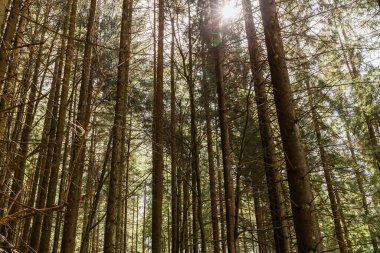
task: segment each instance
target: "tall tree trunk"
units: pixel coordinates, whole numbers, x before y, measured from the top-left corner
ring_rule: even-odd
[[[54,97],[53,101],[52,108],[47,108],[47,113],[51,113],[49,121],[50,127],[47,139],[46,154],[41,152],[45,151],[41,149],[38,159],[37,166],[41,165],[40,170],[39,183],[38,187],[36,203],[36,207],[40,209],[45,207],[51,167],[55,141],[57,125],[57,120],[53,120],[58,117],[59,105],[59,101],[61,84],[60,78],[62,73],[63,65],[63,57],[64,39],[62,39],[61,50],[59,58],[57,63],[58,67],[57,67],[52,83],[53,88],[54,86]],[[29,240],[29,244],[32,250],[38,251],[39,244],[43,219],[43,215],[36,215],[33,220],[33,223],[31,231],[31,236]]]
[[[89,242],[88,238],[90,235],[86,233],[88,231],[86,230],[89,220],[90,204],[93,200],[92,195],[93,190],[94,192],[95,176],[96,172],[95,157],[96,147],[95,149],[96,143],[96,132],[95,127],[92,129],[91,140],[91,144],[89,150],[89,163],[88,165],[85,192],[86,199],[83,205],[83,221],[81,241],[81,245],[80,252],[83,253],[87,253],[89,248]],[[85,241],[86,236],[86,243],[82,243]]]
[[[261,202],[261,192],[259,186],[254,186],[253,189],[254,208],[255,214],[256,226],[258,243],[259,251],[259,253],[267,253],[267,247],[266,234],[264,225],[263,208]]]
[[[191,162],[192,172],[194,177],[193,194],[195,194],[195,201],[197,201],[196,209],[196,215],[194,212],[193,215],[195,215],[192,219],[196,219],[199,225],[201,240],[201,252],[206,253],[206,243],[204,227],[202,213],[202,202],[201,197],[202,197],[199,162],[199,149],[197,139],[198,138],[196,122],[196,116],[195,101],[194,92],[195,84],[193,80],[193,59],[192,32],[192,28],[190,8],[190,1],[188,1],[188,37],[189,43],[188,47],[189,53],[188,52],[189,57],[187,79],[188,84],[189,88],[190,106],[191,136],[191,147],[192,157]],[[199,246],[198,245],[194,245],[194,249]]]
[[[92,0],[91,2],[87,27],[86,42],[84,53],[82,76],[80,91],[76,124],[77,129],[75,133],[71,159],[72,159],[70,168],[71,172],[68,204],[69,206],[67,211],[74,214],[73,219],[78,219],[74,212],[78,212],[79,206],[75,201],[79,202],[81,190],[80,190],[84,165],[86,139],[89,118],[88,113],[91,113],[87,110],[88,94],[88,90],[90,78],[90,74],[92,47],[92,40],[96,6],[96,0]],[[58,181],[58,175],[61,158],[62,143],[64,136],[64,132],[67,107],[67,103],[65,99],[66,94],[62,93],[60,110],[59,115],[59,123],[57,131],[56,146],[53,158],[53,166],[51,172],[49,186],[49,190],[46,203],[47,207],[53,206],[55,201]],[[39,250],[42,252],[49,252],[49,246],[52,224],[52,218],[50,214],[44,217]],[[65,71],[69,71],[66,78],[64,74],[62,91],[68,89],[69,77],[70,79],[71,65]],[[75,17],[70,17],[70,27],[69,33],[74,34],[75,28]],[[73,1],[71,16],[76,14],[76,0]],[[70,193],[77,190],[77,194]],[[72,46],[69,40],[68,47]],[[73,225],[76,226],[76,220]]]
[[[266,173],[267,186],[268,190],[275,244],[276,252],[290,252],[289,233],[289,227],[286,220],[285,221],[286,211],[284,205],[284,199],[281,184],[282,178],[278,164],[279,160],[276,156],[275,149],[275,144],[271,124],[269,107],[266,93],[262,62],[262,58],[260,54],[257,38],[255,25],[253,20],[251,0],[243,0],[243,5],[246,34],[248,42],[248,47],[250,58],[250,65],[254,83],[255,99],[257,108],[261,139],[263,150],[263,154]]]
[[[164,61],[163,57],[164,35],[164,0],[158,0],[158,32],[157,55],[157,62],[156,79],[154,92],[153,115],[153,161],[152,184],[152,253],[161,253],[162,248],[161,244],[162,224],[162,209],[163,187],[163,171],[164,167],[163,154],[163,116],[164,112],[163,103],[163,75]]]
[[[0,3],[0,33],[2,36],[4,22],[6,17],[6,10],[8,6],[9,2],[9,0],[5,0]]]
[[[99,179],[97,183],[97,187],[93,199],[88,217],[88,221],[83,233],[83,239],[81,243],[80,253],[86,253],[86,250],[88,246],[90,238],[90,233],[93,228],[95,217],[96,219],[97,210],[99,203],[101,195],[101,192],[105,183],[107,176],[108,178],[107,168],[109,161],[109,159],[111,154],[112,134],[109,139],[103,161],[101,172]]]
[[[225,216],[223,198],[223,188],[222,173],[220,169],[219,155],[218,148],[216,153],[217,155],[217,167],[218,191],[219,208],[220,222],[220,229],[221,247],[221,251],[222,253],[226,253],[226,241],[225,222]]]
[[[322,136],[322,132],[320,124],[320,120],[317,113],[316,108],[314,97],[311,91],[310,82],[307,76],[305,81],[306,85],[307,91],[309,98],[309,104],[312,116],[312,120],[314,128],[314,131],[316,135],[319,152],[325,179],[329,199],[332,213],[336,238],[338,242],[339,248],[340,253],[347,253],[347,246],[344,238],[342,225],[341,224],[341,217],[339,211],[341,208],[337,203],[335,191],[333,187],[333,177],[330,169],[328,163],[328,156],[324,147]],[[308,63],[306,64],[305,70],[308,71],[309,69]]]
[[[230,141],[226,101],[225,100],[225,89],[223,81],[223,74],[221,44],[221,40],[219,26],[219,5],[218,0],[210,0],[211,10],[211,14],[212,44],[211,53],[212,51],[212,58],[215,69],[215,76],[218,98],[219,119],[222,154],[225,197],[227,231],[227,244],[229,253],[235,253],[235,238],[234,234],[235,230],[235,200],[232,173],[232,167],[231,154]]]
[[[64,218],[64,223],[61,246],[61,252],[74,252],[75,248],[75,239],[80,198],[81,180],[82,178],[80,165],[79,164],[83,162],[81,152],[81,141],[83,137],[74,136],[71,159],[69,169],[70,174],[69,181],[69,188],[67,198],[67,206]],[[70,7],[70,14],[68,26],[69,26],[68,31],[69,36],[66,49],[66,59],[62,84],[61,105],[58,119],[60,123],[57,130],[57,140],[54,160],[56,163],[52,170],[52,174],[54,171],[54,180],[50,183],[55,183],[57,172],[59,168],[54,167],[60,163],[61,157],[62,142],[64,134],[64,125],[66,117],[69,87],[71,75],[74,44],[75,27],[76,27],[77,0],[72,0]],[[85,136],[87,127],[79,117],[83,117],[82,104],[86,105],[87,97],[86,100],[79,103],[79,108],[78,117],[76,123],[84,129],[83,136]],[[55,196],[56,186],[53,186],[51,194]],[[45,226],[47,227],[51,224],[51,220],[46,220]],[[81,86],[81,96],[83,96]],[[86,89],[86,97],[87,95],[87,87]],[[48,251],[48,246],[45,246]],[[53,199],[51,203],[55,202]]]
[[[213,143],[212,128],[211,124],[210,105],[210,95],[209,84],[207,81],[207,70],[204,64],[206,64],[204,54],[202,54],[202,66],[204,66],[202,72],[203,76],[202,81],[203,105],[205,114],[206,126],[206,130],[207,148],[208,156],[209,178],[210,195],[211,211],[211,221],[212,225],[213,245],[213,249],[214,253],[220,253],[220,243],[218,217],[217,196],[216,187],[217,183],[215,173],[215,165],[214,161],[215,157]]]
[[[353,161],[354,170],[355,176],[359,190],[363,207],[365,216],[365,221],[367,224],[371,240],[371,243],[373,247],[373,252],[376,253],[379,251],[379,248],[377,240],[376,235],[372,226],[368,219],[369,214],[369,205],[367,201],[366,190],[365,192],[363,181],[363,176],[362,172],[359,171],[358,166],[359,166],[357,160],[355,151],[349,130],[346,127],[346,135],[348,142],[348,147],[350,151],[351,157]]]
[[[145,180],[144,189],[144,196],[143,209],[143,213],[142,236],[142,253],[145,253],[145,240],[146,218],[146,199],[147,187],[147,183]]]
[[[342,203],[340,198],[340,194],[336,191],[335,193],[337,204],[339,208],[339,214],[341,218],[342,225],[344,233],[344,235],[347,245],[347,251],[350,253],[354,252],[353,251],[352,244],[350,237],[348,228],[347,223],[345,219],[344,212],[343,213]]]
[[[172,16],[171,21],[171,26],[172,30],[171,39],[171,54],[170,58],[171,62],[170,69],[170,87],[171,91],[170,102],[171,131],[171,188],[171,213],[172,211],[171,220],[171,228],[172,232],[171,237],[171,244],[172,253],[178,253],[179,248],[178,245],[179,240],[178,239],[178,215],[177,207],[178,203],[177,182],[177,150],[176,131],[177,127],[176,112],[176,98],[175,75],[174,69],[175,67],[175,46],[174,48],[175,34],[174,19]]]
[[[371,118],[366,114],[364,112],[364,116],[368,131],[369,136],[369,140],[371,148],[371,152],[373,155],[376,168],[380,171],[380,148],[377,141],[373,125]]]
[[[196,175],[194,171],[191,171],[191,187],[192,199],[191,197],[192,204],[191,202],[192,208],[192,253],[198,253],[198,245],[199,241],[198,236],[198,232],[199,226],[198,228],[199,223],[197,221],[197,212],[198,206],[196,188],[197,188],[196,184],[197,182]],[[192,159],[190,163],[193,163]]]
[[[130,25],[129,21],[130,3],[131,0],[124,0],[122,10],[119,57],[117,88],[116,93],[116,101],[114,123],[112,132],[113,136],[113,141],[111,165],[110,179],[107,204],[107,212],[105,234],[104,253],[115,253],[119,251],[120,242],[116,242],[117,230],[119,225],[118,216],[119,204],[121,204],[119,185],[122,183],[120,178],[124,166],[122,150],[123,143],[124,119],[126,112],[126,95],[128,83],[128,79],[127,81],[129,64],[128,57],[128,48]]]
[[[308,167],[300,133],[297,121],[289,77],[285,58],[285,54],[274,0],[260,0],[260,7],[263,21],[265,37],[274,95],[283,147],[285,152],[285,156],[294,223],[297,240],[297,245],[300,252],[321,252],[321,237],[314,205],[313,202],[313,196],[309,176],[310,170]]]
[[[23,197],[24,187],[25,169],[26,169],[24,161],[26,160],[28,149],[29,136],[32,129],[31,127],[34,117],[34,102],[37,90],[37,83],[32,86],[28,97],[29,102],[27,106],[24,124],[22,128],[19,148],[15,150],[10,150],[16,153],[13,157],[13,161],[10,162],[11,168],[14,172],[10,195],[11,199],[10,200],[11,204],[9,206],[8,214],[12,214],[18,211]],[[10,80],[6,81],[12,85],[16,84],[15,80],[17,79],[16,69],[17,67],[20,49],[18,49],[21,45],[26,24],[26,20],[28,13],[29,1],[25,1],[24,5],[21,10],[22,17],[20,18],[15,39],[13,45],[14,48],[13,53],[14,56],[9,65],[8,76]],[[29,84],[32,69],[30,65],[32,63],[32,59],[34,56],[34,50],[31,50],[28,61],[28,65],[24,70],[24,72],[21,84],[23,90],[26,93],[30,86]],[[22,106],[18,112],[20,116],[17,121],[19,126],[15,126],[17,134],[19,129],[21,129],[22,119],[22,115],[24,112],[24,106]],[[21,95],[27,96],[27,94],[25,93]],[[17,141],[18,137],[17,137],[13,141]]]
[[[10,99],[11,83],[7,81],[6,73],[10,62],[10,58],[13,53],[12,50],[8,50],[12,47],[14,38],[16,34],[18,21],[22,10],[23,4],[23,0],[13,0],[11,9],[8,17],[6,27],[2,39],[0,49],[0,90],[1,94],[0,101],[0,141],[4,141],[4,134],[7,118],[7,108],[9,104]],[[15,57],[15,55],[12,56]]]

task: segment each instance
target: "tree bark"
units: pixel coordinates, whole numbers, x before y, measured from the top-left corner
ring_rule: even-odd
[[[172,253],[178,253],[179,248],[178,245],[178,220],[177,213],[178,215],[177,207],[178,203],[177,176],[177,150],[176,131],[177,127],[176,112],[176,98],[175,75],[174,69],[175,61],[175,47],[174,49],[175,34],[174,19],[172,16],[171,21],[171,25],[172,31],[171,38],[170,79],[170,87],[171,91],[170,102],[171,131],[171,188],[171,226],[171,245]]]
[[[371,148],[371,153],[373,154],[375,166],[380,172],[380,148],[377,141],[376,136],[374,129],[373,124],[370,118],[367,114],[364,113],[364,116],[368,131],[369,136],[369,140]]]
[[[328,158],[324,147],[320,122],[316,108],[314,97],[311,91],[310,82],[307,76],[305,81],[308,95],[309,99],[309,104],[312,116],[312,120],[314,128],[314,131],[316,135],[318,148],[323,169],[324,173],[325,180],[327,187],[328,196],[330,201],[330,205],[333,217],[334,226],[336,238],[338,242],[339,248],[340,253],[347,253],[347,246],[344,238],[342,225],[341,224],[341,217],[339,211],[341,208],[337,203],[335,191],[333,187],[333,179],[328,163]],[[308,63],[306,63],[306,70],[309,71]]]
[[[127,77],[127,73],[129,66],[128,55],[130,23],[129,24],[130,0],[124,0],[122,10],[119,57],[116,97],[116,101],[114,123],[112,132],[113,136],[113,140],[111,166],[110,179],[107,204],[107,212],[105,233],[104,242],[104,253],[115,253],[119,251],[120,242],[116,242],[117,230],[119,225],[118,214],[119,205],[121,201],[119,188],[121,183],[120,177],[124,166],[122,150],[123,142],[124,122],[123,118],[126,113],[126,95],[128,83]]]
[[[267,100],[263,70],[262,58],[260,54],[255,25],[253,20],[251,0],[243,0],[243,7],[246,33],[248,42],[248,47],[250,58],[250,65],[254,83],[255,99],[257,108],[260,133],[263,150],[263,154],[266,173],[267,186],[268,190],[275,244],[276,252],[290,252],[289,233],[289,227],[287,221],[285,220],[286,212],[284,205],[284,198],[281,185],[282,178],[278,164],[279,160],[276,156],[275,151],[275,144],[271,124],[269,106]]]
[[[22,10],[23,4],[23,0],[13,0],[11,9],[8,18],[6,27],[2,39],[0,49],[0,90],[1,94],[0,101],[0,141],[4,141],[4,133],[8,114],[6,110],[9,104],[11,94],[10,93],[12,87],[9,87],[12,85],[7,80],[7,68],[10,62],[10,58],[12,54],[12,50],[8,50],[12,47],[14,38],[16,34],[18,21]],[[0,145],[4,147],[4,144]]]
[[[351,157],[353,161],[355,177],[356,179],[360,194],[365,216],[365,221],[367,224],[371,240],[371,245],[372,243],[374,253],[377,253],[379,250],[378,242],[371,223],[370,224],[368,220],[369,212],[369,205],[367,201],[366,190],[365,192],[363,181],[363,173],[359,171],[358,166],[358,164],[355,151],[349,130],[346,127],[346,134],[348,143],[348,147],[350,151]]]
[[[161,253],[162,247],[161,239],[162,231],[162,210],[163,188],[163,171],[164,167],[163,154],[163,116],[164,112],[163,99],[163,65],[164,61],[163,57],[164,35],[164,0],[158,0],[158,28],[157,51],[156,81],[155,85],[154,94],[153,117],[153,148],[152,146],[153,155],[152,190],[152,253]]]
[[[315,208],[313,202],[313,196],[309,176],[310,171],[308,167],[300,133],[297,121],[289,77],[285,58],[285,54],[274,0],[260,0],[260,7],[263,21],[265,37],[274,95],[281,135],[283,148],[285,152],[285,156],[294,223],[297,240],[297,245],[300,252],[321,252],[321,238]]]
[[[8,6],[9,2],[9,0],[5,0],[0,3],[0,34],[2,34],[3,30],[3,26],[5,21],[6,15],[6,10]]]
[[[221,49],[221,39],[219,27],[219,16],[218,12],[219,6],[218,0],[210,0],[211,10],[211,19],[212,41],[211,39],[212,46],[211,50],[213,63],[215,68],[215,77],[218,99],[219,119],[222,155],[225,198],[226,213],[227,235],[227,245],[229,253],[235,253],[235,238],[234,234],[235,230],[235,200],[232,173],[232,168],[231,153],[227,109],[225,98],[225,89],[223,81],[223,70],[222,63],[223,61]]]
[[[190,8],[190,2],[188,2],[188,37],[189,43],[188,47],[189,53],[188,52],[189,57],[187,78],[187,82],[189,87],[190,107],[190,113],[191,151],[192,156],[191,163],[192,171],[194,179],[193,192],[193,196],[195,193],[195,197],[193,200],[197,201],[196,209],[196,213],[192,213],[195,215],[192,219],[196,219],[199,225],[200,234],[201,238],[201,252],[206,253],[207,249],[206,250],[205,234],[202,213],[202,202],[201,197],[202,197],[199,162],[199,149],[197,140],[198,136],[196,122],[196,116],[194,91],[195,85],[193,79],[193,59],[192,32],[192,28]],[[194,226],[194,235],[196,231],[196,226]],[[199,245],[193,245],[194,249]]]
[[[202,72],[203,76],[202,79],[203,105],[205,114],[206,126],[207,151],[208,155],[209,179],[210,194],[211,212],[212,233],[213,237],[213,249],[214,253],[219,253],[220,251],[218,216],[217,200],[216,185],[217,183],[215,173],[215,165],[214,161],[215,157],[213,143],[212,128],[211,124],[210,105],[210,95],[209,84],[206,79],[207,72],[205,58],[203,55],[202,60],[202,66],[204,66]]]

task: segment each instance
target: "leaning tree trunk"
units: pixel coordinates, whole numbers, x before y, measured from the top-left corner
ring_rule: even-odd
[[[276,252],[290,252],[289,233],[289,227],[285,218],[286,214],[286,210],[284,206],[284,198],[281,184],[282,178],[278,164],[279,160],[276,156],[275,143],[271,126],[270,112],[266,94],[262,60],[258,43],[257,38],[255,25],[253,20],[251,0],[243,0],[243,7],[245,19],[245,26],[248,43],[248,47],[250,58],[250,65],[254,83],[255,99],[257,108],[260,132],[261,139],[263,150],[263,154],[265,167],[268,192],[270,205]]]
[[[3,0],[0,4],[0,34],[2,34],[3,28],[4,23],[6,15],[6,8],[8,7],[9,1],[10,0]]]
[[[11,9],[10,10],[10,14],[7,20],[7,24],[2,38],[0,49],[0,90],[1,94],[0,101],[0,141],[3,142],[4,140],[4,134],[6,125],[7,117],[7,108],[9,105],[11,85],[11,83],[7,81],[7,76],[6,76],[9,60],[12,54],[12,50],[8,50],[12,47],[12,43],[17,31],[17,26],[19,18],[21,13],[23,1],[21,0],[13,0]],[[3,143],[0,148],[0,153],[2,148],[6,145]]]
[[[338,242],[339,250],[342,253],[347,253],[347,247],[343,233],[343,229],[341,223],[341,217],[339,211],[342,208],[338,206],[336,196],[335,190],[333,187],[333,177],[330,169],[328,165],[328,157],[323,143],[321,126],[317,111],[316,110],[316,106],[313,94],[312,94],[310,85],[310,81],[307,76],[305,81],[306,85],[307,91],[309,98],[309,104],[312,116],[312,120],[314,128],[314,131],[316,135],[319,152],[323,170],[329,199],[333,218],[335,233],[336,238]],[[309,70],[308,63],[306,63],[305,70]]]
[[[379,248],[375,232],[374,233],[373,225],[369,222],[368,217],[370,213],[369,210],[369,205],[367,199],[367,195],[365,189],[364,190],[363,173],[359,171],[357,158],[356,155],[349,130],[346,127],[346,134],[348,142],[348,147],[350,151],[351,157],[354,164],[354,170],[355,176],[359,190],[362,203],[364,211],[365,219],[366,224],[367,222],[368,230],[370,235],[371,241],[371,243],[373,247],[374,253],[377,253],[379,250]]]
[[[371,118],[368,115],[364,113],[364,116],[368,131],[369,136],[369,140],[371,148],[371,151],[373,155],[374,159],[374,163],[377,169],[380,171],[380,148],[377,141],[373,125]]]
[[[283,148],[285,152],[285,156],[293,216],[294,224],[297,240],[297,245],[300,252],[321,252],[321,239],[320,232],[313,200],[314,200],[309,177],[310,170],[307,163],[301,136],[297,121],[291,88],[280,29],[277,14],[275,0],[260,0],[260,7],[263,21],[265,37],[274,95],[281,135]]]

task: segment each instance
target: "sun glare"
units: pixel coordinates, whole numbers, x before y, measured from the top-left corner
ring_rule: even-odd
[[[237,7],[230,2],[227,2],[221,9],[220,14],[222,19],[225,20],[231,19],[237,16],[238,12],[238,11]]]

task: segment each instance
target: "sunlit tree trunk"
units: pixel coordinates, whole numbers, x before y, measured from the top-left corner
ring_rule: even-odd
[[[380,171],[380,148],[377,141],[373,125],[371,118],[366,114],[364,112],[364,116],[368,131],[369,136],[369,140],[371,148],[371,151],[373,155],[376,168]]]
[[[219,230],[218,218],[217,195],[216,188],[217,182],[215,172],[215,165],[214,161],[215,157],[213,143],[212,128],[211,124],[210,105],[210,97],[209,84],[207,80],[207,70],[205,66],[205,56],[202,57],[203,68],[202,86],[203,100],[203,104],[205,115],[206,127],[207,149],[208,156],[209,178],[210,195],[211,211],[211,216],[213,239],[213,249],[214,253],[220,253]]]
[[[281,186],[282,178],[278,164],[279,160],[276,156],[275,144],[271,125],[270,113],[265,86],[262,59],[259,48],[257,38],[255,25],[253,21],[252,10],[252,6],[250,0],[243,0],[243,5],[246,34],[248,42],[248,47],[250,58],[250,64],[254,82],[255,98],[257,108],[261,139],[262,143],[265,168],[268,192],[273,226],[275,246],[277,252],[290,252],[289,235],[289,230],[287,222],[285,219],[286,211],[284,205],[284,199]]]
[[[115,114],[112,133],[113,135],[113,140],[111,166],[107,205],[107,212],[104,242],[104,253],[114,253],[119,252],[121,242],[117,241],[117,231],[122,224],[118,219],[119,206],[122,202],[120,196],[121,194],[119,186],[122,182],[121,177],[124,163],[123,159],[122,148],[123,145],[124,119],[126,112],[126,95],[128,82],[127,78],[128,58],[129,26],[131,25],[129,22],[129,13],[130,1],[124,0],[123,2],[121,24],[119,57],[116,98]]]
[[[341,219],[339,211],[340,207],[338,206],[336,198],[335,190],[333,187],[333,183],[332,174],[328,165],[328,159],[325,148],[323,142],[321,129],[320,122],[316,108],[314,97],[311,91],[310,82],[307,76],[305,81],[306,85],[307,91],[309,98],[309,104],[312,116],[312,120],[314,128],[314,131],[316,135],[319,152],[323,170],[329,199],[332,213],[336,238],[338,242],[339,248],[340,253],[346,253],[347,251],[346,243],[344,238],[342,225],[341,224]],[[306,66],[306,70],[309,70],[308,66]]]
[[[283,148],[284,149],[290,193],[294,224],[297,240],[297,245],[300,252],[321,252],[321,237],[313,200],[314,200],[309,177],[310,170],[307,163],[296,115],[288,72],[283,45],[280,28],[277,16],[276,6],[274,0],[260,0],[260,6],[264,27],[265,39],[267,50],[274,96],[279,124]]]
[[[370,213],[369,210],[369,205],[367,200],[367,196],[366,192],[364,188],[363,175],[363,173],[359,171],[357,159],[351,136],[349,131],[346,127],[346,135],[348,142],[348,148],[349,148],[354,167],[354,171],[356,180],[359,190],[363,207],[365,216],[365,221],[367,224],[371,240],[371,243],[373,247],[374,253],[377,253],[379,250],[378,242],[371,223],[369,222],[368,217]]]
[[[218,98],[219,119],[222,155],[225,198],[227,233],[227,245],[229,253],[235,253],[235,234],[234,236],[235,228],[235,193],[233,188],[232,167],[230,141],[227,110],[225,98],[225,89],[223,81],[223,70],[222,63],[223,61],[221,49],[221,39],[219,25],[219,14],[218,10],[219,6],[218,0],[210,0],[211,10],[211,28],[212,32],[211,45],[212,60],[215,68],[215,76]]]
[[[196,220],[198,223],[200,232],[201,248],[201,253],[206,253],[206,243],[204,227],[202,213],[202,203],[201,178],[199,164],[199,149],[197,140],[198,136],[196,122],[196,111],[195,98],[194,94],[195,84],[193,78],[193,55],[192,28],[190,8],[190,2],[188,2],[188,27],[189,25],[188,33],[189,47],[188,45],[189,54],[188,52],[189,57],[187,79],[188,84],[189,88],[190,106],[191,144],[191,160],[192,174],[194,178],[193,185],[193,194],[195,198],[193,198],[193,206],[197,208],[195,208],[193,214],[193,220]],[[193,247],[195,253],[198,246],[196,242],[197,238],[196,234],[198,229],[193,221],[194,226],[193,231],[195,241]],[[196,206],[194,201],[198,201],[197,202]]]

